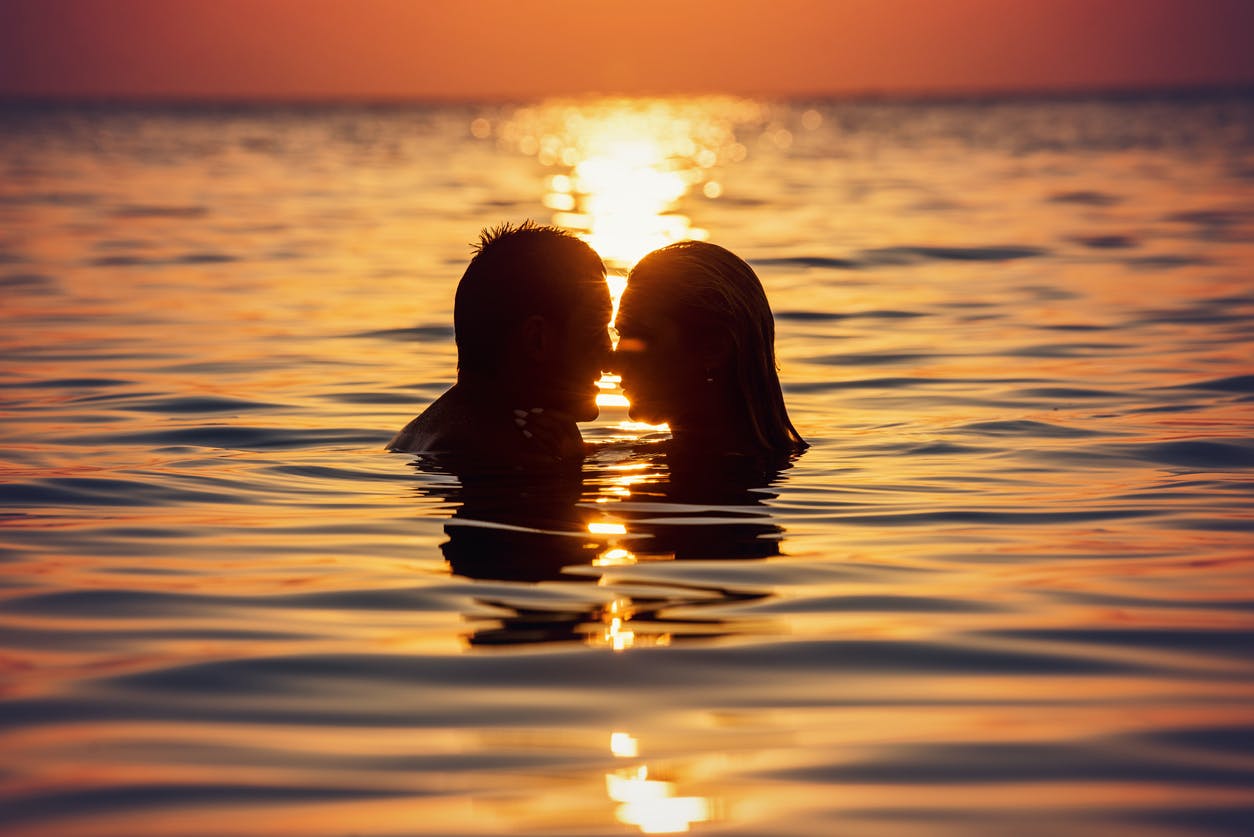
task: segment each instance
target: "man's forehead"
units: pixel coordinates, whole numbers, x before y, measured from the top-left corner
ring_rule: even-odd
[[[608,285],[602,280],[597,283],[586,283],[581,285],[575,305],[580,309],[591,312],[596,312],[602,310],[609,311],[612,306]]]

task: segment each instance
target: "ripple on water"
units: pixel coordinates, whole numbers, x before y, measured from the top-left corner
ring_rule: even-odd
[[[185,266],[225,264],[239,261],[240,257],[233,254],[215,251],[198,251],[185,253],[169,257],[159,257],[123,254],[95,257],[87,261],[88,265],[96,267],[138,267]]]
[[[1128,249],[1134,248],[1140,244],[1139,240],[1134,236],[1123,234],[1107,234],[1103,235],[1079,236],[1073,240],[1089,248],[1101,250]]]
[[[1039,358],[1072,358],[1101,357],[1134,351],[1138,348],[1134,344],[1118,342],[1062,342],[1030,345],[1007,350],[1002,353],[1012,357]]]
[[[865,263],[850,259],[824,256],[794,256],[792,257],[764,258],[753,259],[753,266],[762,268],[789,267],[822,268],[844,270],[851,270],[866,267]]]
[[[131,396],[114,396],[123,403],[114,404],[113,407],[135,411],[160,413],[172,415],[192,415],[208,413],[235,413],[278,408],[283,405],[258,401],[220,396],[147,397],[142,399]]]
[[[1178,627],[1169,629],[1153,627],[1111,628],[1079,628],[995,630],[984,632],[986,636],[1035,641],[1052,644],[1066,644],[1078,647],[1095,648],[1110,646],[1149,652],[1173,652],[1192,657],[1227,657],[1254,662],[1254,630],[1228,630],[1217,628],[1192,628]]]
[[[101,388],[135,385],[135,381],[123,379],[92,377],[76,377],[74,378],[59,378],[37,379],[0,383],[0,388],[41,389],[62,389],[72,391]]]
[[[306,448],[382,448],[391,436],[391,432],[344,428],[302,429],[291,429],[225,425],[217,425],[84,436],[77,439],[78,443],[98,445],[136,445],[160,448],[195,447],[258,451],[271,450],[290,450]]]
[[[804,362],[840,366],[872,366],[911,363],[943,357],[943,355],[919,353],[900,352],[894,353],[886,352],[884,353],[853,353],[835,354],[804,358]]]
[[[1128,258],[1123,262],[1126,266],[1133,269],[1156,270],[1167,270],[1208,265],[1214,262],[1206,256],[1172,253],[1164,253]]]
[[[814,321],[819,322],[853,319],[886,319],[890,320],[905,319],[912,319],[929,316],[925,313],[901,310],[884,309],[878,310],[843,312],[831,312],[808,310],[783,310],[775,312],[774,317],[777,320],[804,322]]]
[[[1010,378],[999,379],[933,378],[902,376],[857,379],[834,381],[810,381],[786,383],[784,387],[786,393],[819,393],[832,390],[893,390],[910,389],[922,391],[934,390],[938,388],[966,388],[977,384],[986,385],[1042,383],[1039,379]]]
[[[69,791],[29,793],[18,800],[8,800],[0,815],[0,823],[11,827],[73,812],[78,818],[88,815],[103,816],[114,812],[138,809],[175,809],[208,805],[221,806],[244,806],[271,803],[312,803],[323,800],[357,800],[421,795],[416,790],[392,791],[376,788],[310,784],[288,785],[265,783],[250,784],[219,781],[204,783],[173,782],[127,783]]]
[[[1037,387],[1018,390],[1011,393],[1014,397],[1023,397],[1059,401],[1079,401],[1118,400],[1127,398],[1127,394],[1112,390],[1102,390],[1079,387],[1055,386],[1051,387]]]
[[[958,785],[965,784],[1009,784],[1035,782],[1159,782],[1207,786],[1248,787],[1254,780],[1254,768],[1241,765],[1224,766],[1207,761],[1163,757],[1122,742],[1102,740],[1072,744],[1029,742],[989,743],[952,743],[888,747],[876,757],[787,769],[772,774],[779,778],[825,783]]]
[[[178,219],[195,219],[202,218],[208,214],[208,207],[201,205],[165,205],[143,204],[127,204],[115,208],[109,213],[114,217],[124,219],[161,218]]]
[[[1254,395],[1254,375],[1240,375],[1217,379],[1177,385],[1168,389],[1177,389],[1211,391],[1248,395]]]
[[[45,617],[138,618],[153,619],[217,615],[228,611],[281,609],[392,611],[441,611],[451,609],[449,594],[435,587],[395,588],[242,596],[198,594],[127,589],[99,589],[34,593],[9,599],[4,607],[11,612]]]
[[[540,653],[518,652],[490,656],[361,654],[287,656],[228,660],[159,669],[107,678],[111,688],[123,688],[134,697],[155,700],[175,693],[210,702],[220,695],[266,699],[246,707],[239,699],[222,708],[232,718],[238,711],[281,710],[268,701],[296,697],[312,715],[303,722],[313,722],[323,712],[348,712],[342,701],[367,699],[349,697],[369,685],[389,714],[399,708],[390,702],[421,707],[420,696],[432,697],[492,683],[508,684],[516,702],[524,690],[561,691],[569,702],[612,685],[623,694],[647,694],[660,689],[673,702],[699,707],[703,699],[699,691],[684,699],[683,692],[698,684],[722,684],[723,705],[754,702],[758,675],[809,672],[813,679],[797,689],[794,700],[830,701],[830,689],[843,680],[856,675],[938,673],[994,677],[1102,676],[1140,672],[1179,671],[1178,667],[1147,664],[1069,649],[1063,654],[1022,644],[987,645],[883,640],[811,640],[713,648],[693,645],[668,648],[665,654],[651,654],[647,665],[633,665],[630,678],[623,678],[623,662],[613,655],[576,651]],[[346,691],[332,687],[336,682],[357,687]]]
[[[48,295],[56,293],[59,287],[56,279],[46,274],[27,272],[0,275],[0,290],[7,292],[34,295]]]
[[[454,334],[451,324],[427,324],[404,328],[395,328],[353,333],[344,336],[352,338],[376,338],[401,342],[445,342],[452,339]]]
[[[745,120],[704,119],[683,142],[703,149],[711,129],[753,152],[731,168],[714,148],[723,197],[680,201],[686,220],[753,257],[772,298],[787,405],[813,447],[761,492],[719,484],[721,503],[671,482],[649,435],[631,444],[609,410],[586,434],[601,443],[571,495],[552,512],[513,487],[498,500],[511,522],[568,534],[528,546],[481,527],[476,486],[382,453],[387,438],[454,375],[452,287],[483,214],[538,206],[561,169],[502,149],[514,108],[483,107],[492,140],[466,141],[470,108],[76,109],[23,117],[0,107],[0,142],[19,151],[0,208],[3,476],[0,491],[0,667],[10,674],[1,703],[0,832],[51,834],[257,833],[312,825],[329,833],[497,832],[503,823],[535,833],[619,833],[604,774],[648,762],[650,777],[728,817],[711,830],[787,835],[916,833],[1245,834],[1254,775],[1251,544],[1254,446],[1248,426],[1251,227],[1246,131],[1254,122],[1249,96],[1173,101],[750,104]],[[553,116],[536,145],[601,122],[578,102],[524,109]],[[625,763],[605,748],[616,730],[639,736],[641,757]],[[782,125],[793,134],[790,150],[756,145]],[[560,828],[514,816],[524,810],[561,812]],[[589,536],[582,527],[601,518],[624,534]]]
[[[1074,191],[1058,192],[1049,196],[1048,200],[1053,203],[1071,204],[1095,207],[1106,207],[1115,205],[1122,202],[1122,198],[1110,193],[1092,190],[1076,190]]]
[[[1254,467],[1254,440],[1235,440],[1224,442],[1190,439],[1169,442],[1149,443],[1131,446],[1122,446],[1120,450],[1144,461],[1199,470],[1242,468]]]
[[[1050,252],[1042,248],[1024,245],[953,247],[947,246],[903,246],[874,248],[862,251],[866,262],[873,265],[905,265],[929,261],[992,262],[1000,262],[1045,256]]]
[[[176,504],[203,503],[237,505],[252,502],[248,496],[230,492],[214,492],[182,488],[165,481],[148,481],[93,477],[61,477],[0,485],[0,503],[12,508],[123,507],[158,507]]]
[[[1015,436],[1055,439],[1085,438],[1112,434],[1105,432],[1025,419],[1020,420],[987,421],[970,423],[954,429],[957,431],[990,436]]]

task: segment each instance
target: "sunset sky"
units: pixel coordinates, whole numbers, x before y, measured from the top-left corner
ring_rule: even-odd
[[[1254,3],[1243,0],[596,0],[362,0],[0,0],[0,97],[303,99],[486,99],[593,93],[728,93],[789,95],[1176,87],[1254,84]]]

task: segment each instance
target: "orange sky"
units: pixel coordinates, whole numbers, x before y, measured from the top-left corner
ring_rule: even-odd
[[[504,98],[603,92],[628,93],[723,92],[766,95],[1120,88],[1254,83],[1254,3],[1246,0],[0,0],[0,96],[215,98]]]

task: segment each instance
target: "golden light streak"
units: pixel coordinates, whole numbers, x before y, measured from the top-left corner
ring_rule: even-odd
[[[592,565],[601,567],[616,566],[625,566],[637,563],[636,556],[632,552],[620,547],[614,547],[603,553],[593,560]]]
[[[552,223],[573,230],[595,248],[613,272],[624,273],[648,252],[677,240],[706,237],[705,231],[693,226],[684,203],[692,194],[711,201],[724,194],[720,179],[721,166],[744,159],[745,147],[735,136],[734,125],[755,124],[763,118],[761,104],[728,97],[706,97],[681,101],[616,98],[577,102],[557,100],[516,110],[498,128],[501,142],[537,159],[540,164],[558,170],[548,178],[544,205],[553,210]],[[485,127],[475,121],[471,133],[480,137]]]
[[[673,782],[650,779],[648,764],[632,766],[605,773],[606,791],[610,799],[619,803],[614,814],[620,822],[638,827],[644,834],[666,834],[688,832],[693,823],[711,820],[711,807],[707,798],[691,796],[676,796],[676,786]],[[617,758],[635,758],[639,752],[638,740],[626,732],[616,732],[611,735],[611,751]]]
[[[623,758],[633,758],[637,756],[639,748],[637,739],[626,732],[612,732],[610,745],[611,751],[616,757]]]
[[[543,205],[552,211],[551,222],[576,233],[599,253],[609,269],[607,280],[613,302],[611,340],[618,345],[613,326],[629,269],[648,252],[676,241],[706,238],[706,232],[692,225],[685,203],[690,199],[715,200],[724,195],[720,166],[745,159],[746,147],[736,139],[733,126],[761,120],[760,104],[728,97],[709,97],[683,101],[614,99],[586,102],[555,101],[516,110],[496,128],[481,117],[471,123],[471,134],[482,139],[495,133],[501,142],[558,171],[547,177]],[[603,376],[595,401],[600,408],[626,409],[631,404],[611,376]],[[792,138],[780,127],[770,135],[777,145]],[[638,428],[622,426],[618,429],[630,432]],[[660,428],[640,426],[646,432]]]

